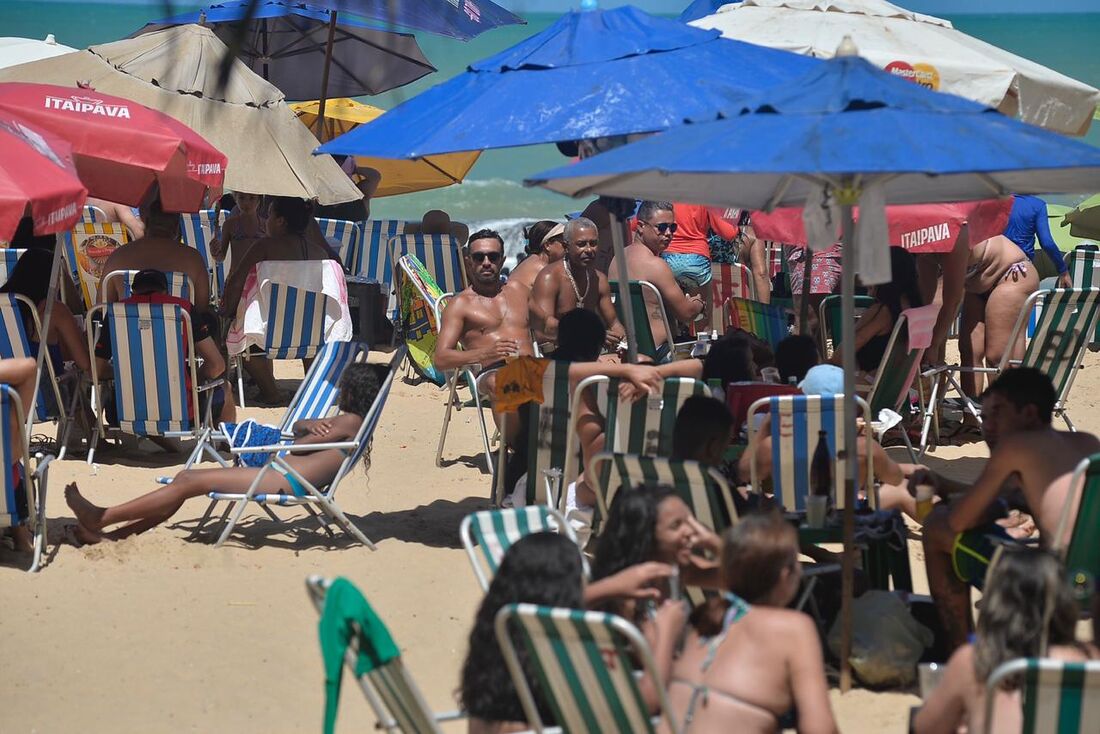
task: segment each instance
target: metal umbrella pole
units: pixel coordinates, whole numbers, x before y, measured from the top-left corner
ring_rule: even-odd
[[[324,64],[322,74],[321,93],[319,99],[319,105],[317,123],[317,135],[320,140],[322,136],[328,90],[328,86],[337,19],[338,12],[334,10],[330,12]]]

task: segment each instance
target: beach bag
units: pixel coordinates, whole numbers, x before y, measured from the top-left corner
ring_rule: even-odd
[[[933,632],[913,618],[904,602],[892,592],[872,589],[853,601],[853,634],[851,654],[849,660],[855,673],[864,684],[874,687],[910,686],[916,680],[916,666],[925,650],[934,643]],[[839,615],[828,634],[828,648],[839,659],[842,623]]]
[[[261,423],[253,419],[248,419],[239,423],[221,423],[220,428],[232,448],[256,447],[276,445],[282,442],[282,433],[278,427]],[[273,454],[267,453],[246,453],[238,455],[239,460],[244,466],[261,467],[265,465]]]

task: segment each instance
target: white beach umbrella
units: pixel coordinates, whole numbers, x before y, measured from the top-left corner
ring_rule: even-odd
[[[75,52],[77,49],[58,43],[53,34],[48,34],[44,40],[16,37],[0,37],[0,68],[12,66],[38,60]]]
[[[719,30],[725,37],[820,58],[831,58],[845,36],[850,36],[858,48],[860,55],[878,66],[934,90],[956,94],[981,103],[1032,124],[1069,135],[1084,135],[1100,102],[1100,90],[956,30],[949,21],[910,11],[882,0],[745,0],[720,7],[718,12],[695,21],[691,25]]]

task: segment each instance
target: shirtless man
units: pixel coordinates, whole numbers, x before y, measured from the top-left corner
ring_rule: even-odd
[[[1079,461],[1100,451],[1100,439],[1089,433],[1057,431],[1050,425],[1056,394],[1050,378],[1033,368],[1017,368],[1004,371],[982,394],[983,433],[992,455],[977,480],[972,484],[951,481],[923,469],[910,476],[910,490],[923,483],[932,483],[943,500],[958,492],[962,496],[940,503],[924,521],[923,540],[929,585],[952,649],[963,644],[972,629],[968,584],[981,588],[997,539],[1011,542],[1007,532],[993,520],[1004,514],[1004,505],[997,500],[1002,493],[1020,492],[1038,527],[1045,545],[1053,536],[1066,498],[1070,476]]]
[[[145,235],[118,248],[109,256],[104,266],[99,287],[100,299],[110,304],[122,299],[122,278],[113,278],[108,292],[103,291],[103,279],[111,272],[121,270],[139,270],[154,269],[163,272],[183,272],[192,282],[192,302],[198,310],[205,310],[210,305],[209,274],[202,257],[197,250],[182,243],[180,235],[180,221],[179,214],[164,212],[158,199],[142,207],[142,217],[145,227]]]
[[[528,256],[514,268],[508,278],[508,282],[523,285],[530,293],[537,275],[548,265],[559,261],[565,256],[565,248],[563,239],[564,225],[548,221],[533,224],[527,232],[529,239]]]
[[[677,228],[672,204],[667,202],[644,201],[638,210],[636,226],[632,243],[625,248],[624,252],[631,278],[651,282],[660,293],[665,307],[675,320],[684,323],[692,322],[704,309],[703,299],[699,295],[686,296],[667,261],[660,256],[670,243]],[[661,306],[649,292],[644,292],[650,327],[655,345],[665,345],[672,337],[666,333]],[[617,264],[613,258],[609,271],[613,279],[617,272]],[[667,354],[651,355],[658,362],[664,361]]]
[[[129,231],[132,239],[138,239],[144,236],[145,230],[143,222],[135,215],[130,207],[106,200],[88,197],[86,201],[86,206],[93,206],[103,211],[108,222],[117,222],[123,224]]]
[[[565,224],[563,233],[566,246],[566,255],[561,261],[544,267],[537,276],[531,293],[530,308],[537,336],[541,340],[556,341],[558,320],[565,313],[579,307],[595,312],[600,316],[607,328],[605,346],[612,349],[624,338],[625,330],[619,321],[611,297],[611,292],[607,276],[595,268],[594,261],[599,244],[598,233],[594,222],[579,216]]]

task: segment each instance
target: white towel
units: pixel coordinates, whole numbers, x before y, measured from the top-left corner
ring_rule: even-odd
[[[840,223],[840,209],[836,202],[831,190],[821,185],[814,185],[811,190],[803,209],[802,216],[808,245],[812,251],[819,251],[827,249],[836,243],[838,239],[838,230]]]
[[[889,282],[892,278],[887,219],[885,209],[884,187],[881,182],[877,181],[862,190],[859,201],[859,216],[855,232],[857,260],[856,271],[863,285],[872,285]]]

